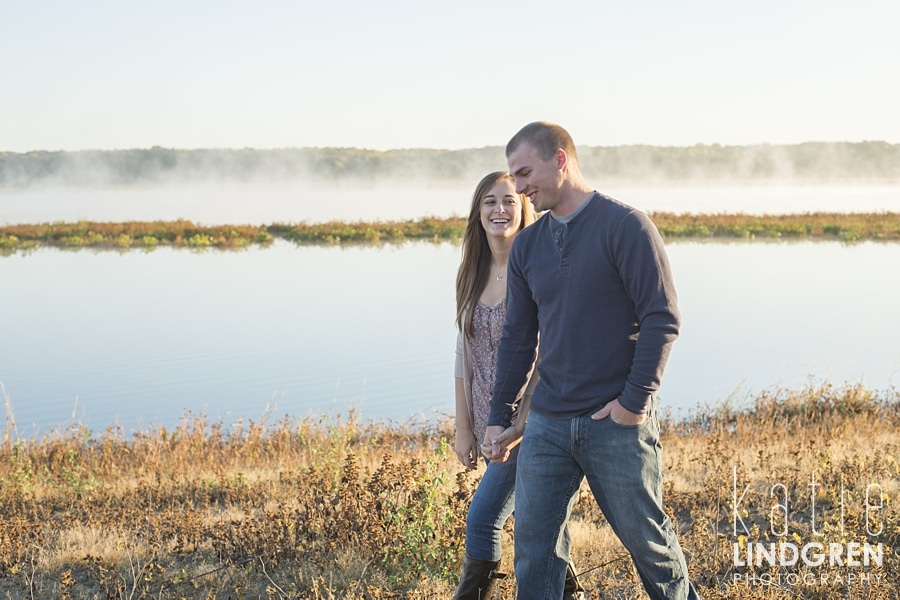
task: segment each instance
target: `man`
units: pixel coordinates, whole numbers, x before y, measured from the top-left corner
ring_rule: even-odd
[[[601,510],[629,552],[646,591],[654,599],[697,598],[674,529],[662,507],[661,462],[656,397],[671,345],[678,335],[680,319],[668,260],[658,231],[645,214],[593,190],[580,173],[574,142],[562,126],[538,121],[522,128],[505,147],[509,169],[516,181],[516,191],[530,197],[536,211],[550,212],[516,237],[508,263],[507,315],[499,347],[496,380],[485,439],[485,456],[498,460],[510,439],[510,410],[532,364],[535,342],[540,335],[540,382],[535,390],[520,451],[516,485],[515,564],[519,599],[561,599],[569,554],[568,539],[561,533],[569,519],[573,494],[585,476]]]

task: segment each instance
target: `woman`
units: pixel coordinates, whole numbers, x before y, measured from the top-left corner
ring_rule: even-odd
[[[506,268],[510,249],[517,234],[536,219],[533,208],[525,196],[516,193],[514,178],[505,172],[493,172],[484,177],[475,188],[462,245],[462,257],[456,281],[457,319],[458,330],[455,373],[456,423],[455,451],[462,464],[469,469],[477,468],[487,423],[488,407],[494,384],[496,354],[506,310]],[[490,461],[472,499],[466,521],[466,553],[460,582],[455,595],[456,600],[488,599],[496,579],[506,576],[497,572],[501,556],[501,535],[504,524],[513,512],[516,460],[532,392],[539,378],[533,369],[529,382],[521,392],[513,426],[517,434],[501,456]],[[570,566],[565,598],[574,598],[581,589]],[[490,455],[490,446],[483,449]]]

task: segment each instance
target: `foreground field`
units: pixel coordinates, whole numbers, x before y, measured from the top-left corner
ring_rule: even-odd
[[[35,440],[17,440],[7,398],[7,429],[0,453],[0,598],[450,598],[455,585],[463,544],[465,510],[480,473],[463,472],[450,447],[450,423],[411,427],[400,424],[364,423],[356,416],[225,425],[188,414],[178,429],[149,431],[127,438],[115,428],[99,434],[75,427]],[[666,507],[678,529],[695,584],[704,598],[900,598],[900,439],[900,399],[895,391],[875,393],[857,386],[834,387],[828,384],[762,394],[748,410],[699,409],[692,420],[663,423]],[[574,557],[592,598],[645,598],[623,548],[616,541],[585,486],[573,516]],[[804,553],[792,563],[779,557],[776,565],[748,554],[772,542]],[[514,597],[515,582],[512,576],[503,582],[502,598]],[[509,526],[504,569],[512,569],[512,540]]]

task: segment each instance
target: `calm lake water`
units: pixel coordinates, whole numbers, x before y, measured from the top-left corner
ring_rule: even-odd
[[[5,224],[87,220],[102,221],[143,221],[187,219],[204,224],[269,224],[279,222],[318,222],[330,220],[396,220],[431,216],[446,217],[466,214],[473,187],[424,189],[385,186],[366,188],[333,189],[314,187],[223,187],[199,186],[194,188],[73,190],[0,190],[0,222]],[[712,187],[655,187],[612,186],[601,190],[644,211],[774,214],[814,212],[865,212],[900,209],[900,186]]]
[[[11,403],[20,437],[28,437],[79,422],[97,431],[116,423],[128,432],[177,423],[186,410],[229,424],[244,419],[338,415],[354,408],[366,419],[402,421],[438,419],[453,412],[453,286],[460,248],[453,244],[412,243],[374,247],[301,247],[279,241],[271,247],[232,252],[172,250],[113,252],[44,250],[0,258],[0,378]],[[895,308],[900,289],[900,244],[813,242],[679,242],[668,243],[684,320],[660,393],[662,404],[676,415],[727,400],[740,403],[762,390],[800,387],[810,381],[859,382],[882,391],[900,383],[900,313]],[[56,196],[0,193],[0,222],[190,218],[207,223],[393,218],[463,212],[469,191],[405,191],[403,212],[393,214],[395,196],[378,189],[344,194],[331,190],[328,203],[316,202],[318,213],[294,212],[304,199],[258,195],[252,206],[181,191],[176,199],[159,192],[154,213],[150,192],[95,196],[95,205],[81,192]],[[680,207],[660,207],[665,190],[645,194],[644,209],[714,212],[699,205],[720,197],[721,212],[804,212],[814,210],[900,210],[900,188],[818,189],[757,191],[700,190]]]

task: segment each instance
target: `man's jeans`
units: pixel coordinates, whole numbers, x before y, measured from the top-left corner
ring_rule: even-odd
[[[574,493],[585,476],[600,508],[618,537],[630,553],[645,589],[652,599],[678,600],[698,598],[689,580],[685,560],[672,524],[662,508],[662,480],[658,417],[655,404],[642,424],[635,426],[620,426],[608,418],[596,422],[588,415],[567,420],[548,419],[532,411],[529,415],[518,459],[515,514],[515,568],[519,600],[556,600],[561,598],[570,547],[569,539],[559,532],[568,523]]]

